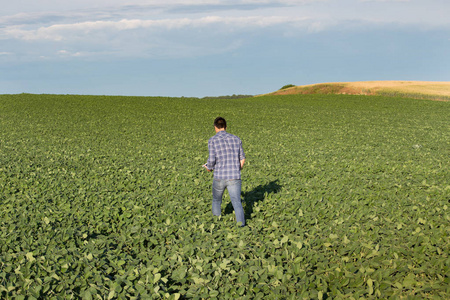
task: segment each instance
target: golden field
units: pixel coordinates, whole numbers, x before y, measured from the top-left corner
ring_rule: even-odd
[[[269,94],[273,95],[306,94],[343,94],[366,95],[402,96],[423,99],[450,101],[450,82],[415,81],[360,81],[358,82],[344,82],[324,83],[291,87],[289,88],[279,90]]]

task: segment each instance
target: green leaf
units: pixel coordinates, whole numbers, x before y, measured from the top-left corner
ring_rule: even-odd
[[[218,296],[219,294],[219,292],[215,290],[211,290],[209,293],[210,297],[212,297],[213,298]]]
[[[374,291],[373,288],[373,283],[372,279],[369,278],[367,281],[367,283],[369,290],[369,295],[372,295]]]
[[[30,262],[34,262],[36,260],[33,256],[33,253],[32,252],[28,252],[26,255],[26,257]]]
[[[160,273],[156,273],[155,275],[154,273],[154,277],[153,282],[154,284],[158,282],[161,278],[161,274]]]

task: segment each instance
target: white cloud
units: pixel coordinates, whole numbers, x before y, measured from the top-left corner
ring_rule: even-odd
[[[411,2],[411,0],[359,0],[359,2]]]
[[[17,25],[0,28],[0,39],[4,45],[9,45],[4,51],[16,49],[17,59],[31,60],[38,58],[47,60],[79,58],[88,59],[106,59],[110,57],[156,57],[160,58],[179,57],[189,57],[232,52],[248,43],[246,36],[265,36],[268,31],[275,32],[281,37],[287,32],[317,30],[317,24],[307,18],[282,16],[260,16],[238,17],[206,16],[198,18],[177,18],[154,20],[132,19],[124,19],[116,21],[90,21],[66,24],[54,24],[35,28]]]
[[[81,58],[120,56],[130,57],[159,56],[169,56],[174,57],[218,53],[222,51],[232,51],[250,42],[248,37],[256,36],[260,37],[273,36],[292,39],[305,34],[312,34],[329,30],[352,31],[361,31],[373,28],[393,28],[399,25],[415,29],[421,29],[433,26],[448,28],[450,21],[444,12],[437,16],[436,10],[423,9],[424,5],[406,0],[260,0],[149,0],[131,0],[124,5],[124,0],[84,0],[78,1],[44,0],[38,10],[25,11],[9,15],[0,16],[0,37],[3,53],[14,53],[14,57],[20,56],[29,58],[43,56],[47,58]],[[436,7],[438,2],[431,0],[429,6]],[[66,9],[58,8],[63,4],[67,5]],[[7,60],[6,54],[2,54],[3,60]],[[421,17],[417,18],[418,11]]]
[[[60,50],[56,53],[60,56],[63,57],[78,57],[85,56],[89,55],[87,53],[77,52],[73,52],[66,50]]]
[[[139,29],[158,30],[176,30],[189,28],[208,27],[214,25],[226,25],[228,30],[239,28],[243,28],[246,30],[253,28],[260,28],[280,25],[285,24],[301,24],[308,20],[308,18],[275,16],[269,17],[259,17],[255,16],[249,17],[229,17],[210,16],[196,19],[185,18],[175,19],[151,20],[139,20],[141,19],[129,20],[125,19],[118,21],[93,21],[70,24],[57,24],[36,29],[27,29],[20,26],[10,26],[0,30],[0,36],[4,39],[10,38],[24,40],[46,40],[59,41],[76,39],[102,33],[106,31],[110,31],[119,32]]]
[[[158,0],[148,1],[132,0],[124,4],[122,0],[103,0],[81,1],[75,10],[71,8],[75,1],[48,0],[44,3],[51,4],[64,3],[68,8],[58,10],[51,6],[45,9],[45,5],[39,10],[27,12],[20,11],[16,14],[6,15],[0,15],[0,28],[5,28],[13,26],[20,26],[20,29],[33,30],[40,28],[47,28],[51,26],[82,24],[92,22],[118,22],[122,20],[163,20],[194,19],[205,18],[209,16],[219,16],[224,18],[235,17],[256,17],[297,16],[310,18],[323,23],[327,20],[337,20],[345,22],[349,20],[359,20],[364,21],[379,20],[383,22],[430,25],[435,26],[448,26],[450,22],[445,10],[450,7],[450,3],[444,4],[442,0],[417,1],[405,0],[344,0],[340,1],[330,0],[230,0],[226,1],[210,0]]]

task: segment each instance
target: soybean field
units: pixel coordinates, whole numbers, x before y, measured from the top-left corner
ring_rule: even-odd
[[[0,96],[0,299],[375,299],[450,299],[450,102],[445,102],[376,96],[340,95],[302,95],[268,96],[239,99],[217,99],[20,94]],[[207,141],[214,133],[213,121],[218,115],[227,119],[228,131],[242,139],[247,161],[242,172],[242,198],[247,224],[244,228],[237,227],[229,198],[225,192],[221,219],[213,219],[211,211],[212,174],[202,168],[208,157]]]

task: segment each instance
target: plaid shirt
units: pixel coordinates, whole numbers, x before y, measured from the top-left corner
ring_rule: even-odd
[[[240,161],[246,158],[244,152],[242,145],[242,141],[238,137],[228,133],[225,131],[220,131],[208,140],[209,157],[206,165],[209,170],[214,170],[214,178],[219,179],[241,179],[240,168]]]

